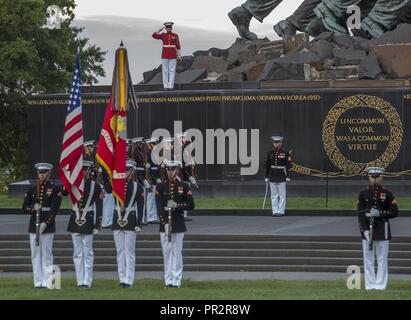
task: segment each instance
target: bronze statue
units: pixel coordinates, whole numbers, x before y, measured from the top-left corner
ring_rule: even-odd
[[[248,0],[240,6],[233,9],[228,15],[231,20],[236,27],[241,38],[248,40],[254,40],[258,39],[257,35],[249,30],[249,26],[250,22],[253,17],[262,23],[265,17],[266,17],[284,0]]]
[[[393,30],[401,21],[406,12],[409,0],[365,0],[361,1],[357,0],[322,0],[314,10],[317,20],[320,20],[326,30],[341,33],[348,33],[346,22],[348,17],[347,12],[348,6],[357,5],[361,8],[361,29],[353,29],[353,34],[366,38],[378,37],[387,31]],[[315,32],[309,32],[313,35],[316,35]]]
[[[291,16],[277,23],[274,27],[275,32],[282,38],[289,38],[296,34],[297,31],[306,32],[313,36],[318,35],[325,31],[329,31],[348,34],[347,23],[348,15],[347,10],[350,6],[357,5],[361,8],[361,29],[353,29],[354,34],[361,37],[369,38],[381,36],[384,32],[392,30],[400,23],[411,23],[411,0],[305,0]],[[252,41],[258,39],[257,35],[249,30],[250,21],[253,17],[261,22],[283,1],[281,0],[248,0],[240,6],[233,9],[228,15],[231,20],[236,27],[241,38]]]
[[[257,35],[249,30],[250,21],[253,17],[261,23],[283,0],[248,0],[240,6],[233,9],[228,15],[231,20],[236,27],[241,38],[252,41],[258,39]],[[294,13],[289,17],[277,23],[273,28],[278,35],[283,38],[289,38],[296,34],[297,31],[305,32],[306,27],[316,18],[313,10],[321,3],[321,0],[304,0]]]

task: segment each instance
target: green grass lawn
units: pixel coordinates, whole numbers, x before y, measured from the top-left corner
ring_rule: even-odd
[[[263,198],[195,198],[196,208],[199,209],[261,209],[263,202]],[[325,198],[290,198],[287,199],[287,209],[326,209]],[[355,210],[356,206],[356,198],[330,198],[328,204],[328,209]],[[0,195],[0,208],[21,208],[23,200],[18,198],[9,198],[5,195]],[[411,210],[411,198],[398,198],[399,208],[402,210]],[[71,204],[69,199],[65,197],[62,204],[62,208],[71,208]],[[266,205],[266,209],[270,209],[270,199],[267,199]]]
[[[305,300],[362,299],[407,299],[411,299],[411,281],[389,281],[389,288],[385,291],[347,290],[345,280],[300,281],[294,280],[287,281],[281,280],[201,281],[184,280],[182,288],[176,289],[165,289],[162,280],[145,279],[136,281],[132,289],[119,289],[117,280],[95,280],[93,289],[77,289],[74,279],[62,278],[61,290],[33,289],[31,278],[0,278],[0,300],[9,299],[108,299],[128,300],[133,299],[143,300],[147,299],[158,300],[207,300],[222,299],[231,300],[235,299],[254,300],[273,300],[282,299]]]

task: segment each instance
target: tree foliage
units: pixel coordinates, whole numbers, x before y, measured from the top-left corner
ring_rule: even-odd
[[[102,65],[105,53],[99,48],[94,45],[89,44],[89,39],[81,37],[82,28],[73,26],[74,12],[76,5],[74,0],[0,0],[0,147],[0,170],[7,173],[9,180],[23,179],[26,173],[27,151],[27,96],[35,94],[46,93],[69,92],[72,74],[75,68],[75,60],[78,46],[81,50],[82,84],[92,85],[97,82],[97,77],[105,75]],[[60,29],[48,29],[43,27],[47,19],[46,10],[51,5],[57,5],[62,9],[65,19]]]

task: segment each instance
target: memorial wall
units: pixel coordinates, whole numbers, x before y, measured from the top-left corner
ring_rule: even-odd
[[[411,135],[410,131],[411,117],[411,90],[407,88],[373,89],[322,89],[246,89],[163,92],[140,93],[138,97],[139,110],[130,110],[128,118],[128,137],[150,136],[153,130],[163,127],[173,133],[174,121],[181,120],[183,130],[194,128],[199,130],[206,136],[207,131],[220,129],[234,133],[238,143],[241,129],[247,129],[247,155],[251,153],[251,129],[259,129],[258,158],[259,169],[256,175],[240,177],[240,168],[248,166],[239,162],[229,164],[228,149],[215,146],[214,158],[217,163],[218,152],[225,152],[225,164],[198,164],[198,177],[203,180],[240,179],[249,180],[262,179],[266,155],[271,145],[270,136],[275,135],[286,136],[285,147],[291,149],[294,166],[292,177],[301,179],[313,177],[351,178],[362,176],[365,168],[369,166],[381,166],[387,168],[387,176],[407,179],[411,174]],[[31,164],[42,161],[49,161],[58,167],[68,95],[43,95],[30,98],[29,119],[29,144],[30,178],[35,177]],[[84,140],[98,140],[109,96],[105,94],[83,94]],[[206,158],[206,150],[204,145],[204,162]]]

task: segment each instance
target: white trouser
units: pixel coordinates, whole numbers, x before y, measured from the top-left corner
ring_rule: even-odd
[[[387,285],[388,279],[388,264],[389,242],[388,240],[378,241],[373,241],[373,249],[371,252],[369,249],[367,240],[362,240],[363,248],[364,269],[365,281],[365,289],[368,290],[376,289],[377,290],[385,290]],[[377,261],[377,274],[375,271],[375,258]]]
[[[168,236],[164,233],[160,233],[160,237],[163,255],[164,261],[164,276],[166,285],[171,285],[180,287],[183,273],[183,258],[182,253],[183,245],[184,233],[172,233],[171,242],[168,242]]]
[[[74,250],[73,251],[73,258],[76,274],[77,284],[78,286],[83,285],[91,286],[93,278],[93,263],[94,259],[93,246],[93,234],[86,234],[72,233],[72,238]]]
[[[108,227],[112,225],[114,209],[114,196],[111,194],[106,193],[103,201],[102,218],[102,226],[103,228]]]
[[[135,255],[136,235],[136,231],[127,231],[113,230],[114,239],[117,253],[117,259],[119,279],[121,283],[132,285],[134,281],[135,271]]]
[[[168,89],[173,89],[174,87],[176,72],[177,59],[162,59],[162,69],[163,81],[163,85],[165,89],[170,88]]]
[[[271,182],[270,183],[271,196],[272,206],[272,210],[273,214],[282,214],[282,216],[285,212],[286,206],[286,182],[277,183]]]
[[[40,235],[39,246],[36,246],[36,234],[30,233],[30,239],[31,257],[33,270],[34,284],[35,287],[44,287],[51,288],[52,283],[53,267],[53,255],[52,251],[53,245],[54,234],[44,234]]]
[[[147,222],[155,221],[158,220],[157,210],[155,196],[156,188],[157,187],[153,185],[152,188],[152,192],[146,192],[147,196],[147,202],[146,200],[147,206]]]

